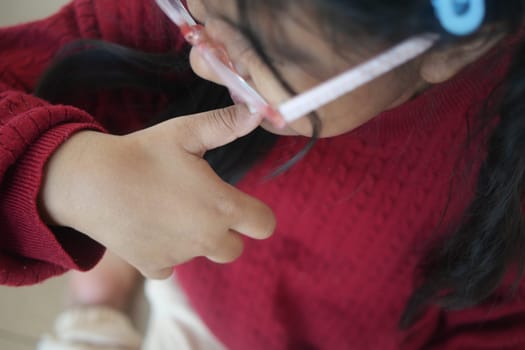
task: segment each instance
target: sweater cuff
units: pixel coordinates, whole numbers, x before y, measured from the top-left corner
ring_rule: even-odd
[[[41,135],[24,153],[22,157],[18,159],[15,166],[6,182],[10,184],[7,189],[3,200],[9,208],[8,232],[14,232],[18,233],[7,238],[8,250],[25,260],[29,259],[39,264],[46,263],[61,269],[89,270],[102,258],[105,248],[83,234],[67,228],[50,228],[43,221],[38,210],[38,198],[46,162],[58,147],[77,131],[86,130],[92,130],[105,131],[96,123],[85,122],[87,123],[70,123],[59,125]],[[45,279],[50,276],[40,276]]]

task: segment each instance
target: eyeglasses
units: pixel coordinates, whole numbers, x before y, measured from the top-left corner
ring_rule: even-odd
[[[180,29],[186,40],[197,49],[205,61],[234,97],[247,105],[252,112],[262,115],[276,127],[281,128],[285,125],[311,113],[323,106],[356,89],[418,56],[432,47],[439,37],[437,34],[425,34],[410,38],[381,54],[323,83],[292,98],[276,107],[272,106],[251,86],[236,71],[232,62],[223,46],[214,42],[206,33],[204,27],[195,21],[180,0],[156,0],[158,5],[164,12]]]

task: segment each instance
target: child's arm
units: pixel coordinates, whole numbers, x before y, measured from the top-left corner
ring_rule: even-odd
[[[248,133],[259,124],[260,118],[249,115],[247,110],[239,106],[188,117],[181,117],[126,136],[114,136],[102,133],[101,129],[87,113],[71,107],[50,105],[39,99],[1,84],[0,97],[0,220],[2,249],[0,255],[0,283],[14,285],[33,283],[71,268],[84,269],[92,267],[102,255],[102,248],[93,241],[101,243],[136,267],[148,277],[163,278],[170,276],[172,266],[202,255],[216,262],[227,262],[236,259],[242,251],[242,240],[239,233],[259,239],[268,237],[273,232],[274,220],[270,209],[258,201],[242,193],[221,180],[202,157],[207,150],[220,146]],[[90,240],[77,232],[83,232],[95,241]]]
[[[258,201],[242,193],[221,180],[202,157],[207,150],[220,146],[248,133],[259,124],[261,118],[250,116],[246,108],[236,107],[172,120],[127,136],[114,136],[98,132],[102,129],[85,113],[72,107],[52,106],[32,96],[13,90],[3,84],[0,96],[0,220],[2,249],[0,255],[0,283],[14,285],[34,283],[71,268],[88,269],[96,263],[104,250],[95,241],[101,243],[133,265],[149,278],[167,278],[171,273],[172,266],[202,255],[216,262],[230,262],[241,254],[243,245],[240,233],[256,239],[266,238],[272,233],[275,223],[270,209]],[[91,240],[78,232],[82,232],[95,240]]]
[[[183,42],[177,35],[177,31],[164,17],[153,1],[129,0],[124,2],[108,0],[75,0],[51,17],[35,22],[0,29],[0,284],[18,285],[35,283],[71,268],[84,270],[92,267],[103,254],[103,247],[82,235],[72,235],[71,230],[64,228],[54,228],[53,233],[41,220],[37,206],[37,199],[46,161],[60,145],[77,131],[89,129],[104,130],[89,114],[71,107],[52,106],[30,94],[46,67],[64,44],[80,39],[102,39],[145,50],[160,52],[180,48]]]
[[[87,269],[93,266],[103,254],[103,247],[81,235],[72,235],[63,228],[52,232],[40,218],[38,204],[38,197],[45,164],[55,149],[77,131],[89,129],[102,130],[89,115],[73,107],[52,106],[32,96],[11,88],[4,83],[0,83],[0,240],[0,284],[16,285],[35,283],[69,269]]]
[[[248,196],[221,180],[202,157],[207,150],[221,146],[249,133],[260,123],[260,117],[251,116],[245,107],[237,106],[224,109],[173,119],[148,129],[124,136],[114,136],[91,131],[80,132],[58,149],[48,163],[42,188],[41,207],[49,223],[74,228],[100,242],[150,278],[166,278],[171,275],[173,266],[202,255],[219,263],[234,261],[241,253],[243,245],[241,235],[262,239],[269,237],[273,231],[275,223],[271,210],[261,202]]]
[[[125,2],[102,0],[77,0],[56,15],[46,20],[0,31],[0,153],[0,283],[12,285],[31,284],[70,269],[90,269],[103,254],[102,243],[150,277],[167,277],[173,265],[198,256],[205,256],[219,262],[229,261],[237,257],[243,248],[239,232],[257,238],[267,237],[273,230],[274,220],[271,211],[263,204],[239,192],[220,180],[201,157],[205,150],[232,141],[257,126],[259,119],[248,116],[245,110],[233,109],[207,113],[198,117],[177,119],[131,135],[119,137],[101,133],[102,128],[88,113],[72,107],[51,105],[29,94],[45,66],[58,48],[66,42],[79,38],[92,37],[152,50],[172,49],[184,41],[180,37],[170,38],[163,15],[156,9],[145,10],[145,6],[155,6],[153,1],[130,0]],[[91,239],[77,231],[85,232]]]

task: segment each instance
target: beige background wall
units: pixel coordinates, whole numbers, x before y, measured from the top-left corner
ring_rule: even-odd
[[[59,9],[63,5],[69,2],[69,0],[0,0],[0,26],[10,25],[45,17]]]

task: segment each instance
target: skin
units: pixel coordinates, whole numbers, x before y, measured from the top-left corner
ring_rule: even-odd
[[[271,209],[257,199],[248,196],[222,181],[202,158],[205,151],[230,142],[259,126],[260,118],[250,115],[242,105],[189,117],[178,118],[126,136],[116,136],[90,131],[79,132],[62,145],[47,162],[39,199],[40,208],[44,221],[51,224],[71,227],[86,234],[135,267],[146,277],[158,279],[169,278],[173,266],[202,255],[218,263],[232,262],[243,252],[242,235],[255,239],[267,239],[275,228],[275,219]]]
[[[340,135],[353,130],[386,110],[391,109],[409,100],[432,85],[441,83],[451,78],[467,65],[477,60],[501,40],[502,35],[493,35],[489,37],[481,35],[478,38],[443,49],[431,51],[325,106],[317,111],[323,125],[321,137],[330,137]],[[370,54],[365,56],[354,54],[355,48],[349,47],[335,47],[327,36],[320,32],[318,23],[302,9],[298,9],[300,22],[289,18],[283,21],[279,20],[281,37],[291,39],[284,44],[303,54],[298,63],[298,57],[289,58],[281,56],[271,32],[276,24],[264,26],[264,18],[256,28],[263,46],[270,57],[275,59],[273,64],[284,79],[296,92],[300,93],[371,58],[376,54],[388,48],[389,45],[369,48]],[[189,9],[196,19],[205,25],[209,36],[223,44],[239,71],[270,104],[278,105],[290,97],[284,88],[280,85],[275,76],[265,65],[247,40],[237,31],[220,19],[225,18],[235,23],[240,22],[233,0],[187,0]],[[279,134],[311,136],[311,126],[307,118],[302,118],[282,130],[275,129],[268,123],[264,122],[263,127],[272,132]],[[210,70],[194,48],[191,55],[193,68],[200,76],[220,84],[220,80]]]
[[[47,164],[39,198],[40,211],[46,223],[72,227],[95,239],[150,278],[168,278],[173,266],[200,256],[222,263],[233,261],[242,253],[242,235],[255,239],[267,239],[275,228],[275,218],[270,208],[221,181],[202,158],[205,151],[227,143],[250,132],[262,122],[259,117],[251,116],[243,106],[236,107],[168,121],[157,126],[124,136],[114,136],[91,131],[82,131],[70,138],[52,155]],[[323,124],[322,137],[330,137],[351,131],[383,111],[403,103],[430,86],[450,79],[460,70],[480,57],[502,38],[495,35],[490,37],[481,36],[466,42],[430,52],[324,107],[318,111]],[[278,47],[272,45],[262,21],[260,31],[262,42],[281,75],[298,93],[367,59],[353,55],[351,47],[335,49],[317,29],[315,21],[306,19],[299,25],[296,21],[283,19],[283,38],[291,38],[287,43],[305,54],[306,59],[299,63],[280,54]],[[233,0],[189,0],[188,4],[195,17],[205,24],[210,36],[224,45],[239,71],[271,104],[278,104],[290,96],[246,40],[237,31],[221,20],[221,15],[238,22]],[[310,123],[302,118],[283,130],[275,130],[263,122],[264,128],[280,134],[311,135]],[[219,83],[194,50],[191,56],[193,68],[203,77]],[[308,47],[300,47],[301,43],[308,43]]]

